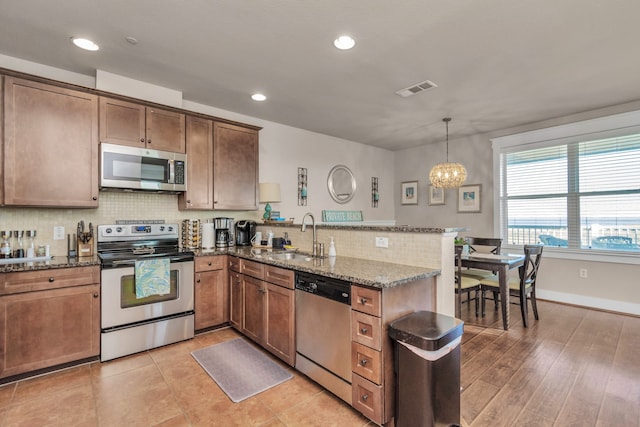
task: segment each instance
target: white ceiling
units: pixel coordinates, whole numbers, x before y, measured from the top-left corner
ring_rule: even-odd
[[[497,130],[640,99],[639,0],[188,0],[0,0],[0,53],[88,75],[98,69],[181,91],[185,99],[256,117],[375,146],[396,150],[444,140],[443,116],[451,116],[450,139]],[[405,99],[394,92],[428,79],[439,86]],[[100,52],[83,52],[68,42],[71,35],[91,38],[101,46]],[[333,39],[346,32],[358,42],[352,51],[339,51],[332,46]],[[265,93],[269,100],[260,104],[249,99],[254,90]],[[124,40],[129,35],[140,41],[135,47]]]

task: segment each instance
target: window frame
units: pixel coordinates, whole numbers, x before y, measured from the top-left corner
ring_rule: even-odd
[[[493,155],[494,229],[503,239],[507,234],[507,224],[503,222],[506,206],[503,202],[505,198],[501,191],[501,177],[507,167],[501,163],[501,155],[505,153],[562,145],[574,142],[580,142],[625,136],[640,133],[640,110],[623,113],[559,125],[490,139],[492,145]],[[640,264],[640,254],[629,251],[614,252],[588,248],[545,246],[545,255],[554,258],[620,263],[629,264]],[[520,249],[516,246],[507,244],[502,246],[507,250]],[[575,221],[577,218],[567,218],[567,221]]]

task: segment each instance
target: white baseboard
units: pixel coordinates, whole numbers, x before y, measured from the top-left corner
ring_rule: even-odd
[[[640,315],[640,304],[634,303],[590,297],[579,295],[559,292],[544,290],[537,287],[536,292],[537,298],[552,301],[587,307],[628,314],[636,315]]]

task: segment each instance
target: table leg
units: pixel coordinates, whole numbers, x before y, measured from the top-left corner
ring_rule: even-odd
[[[509,292],[508,286],[509,270],[507,265],[505,265],[500,268],[498,272],[501,304],[502,312],[503,326],[504,330],[508,330],[509,326],[510,315]]]

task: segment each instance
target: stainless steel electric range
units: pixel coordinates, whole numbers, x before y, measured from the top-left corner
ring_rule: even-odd
[[[132,224],[122,221],[112,225],[99,225],[97,231],[97,249],[101,264],[101,360],[105,361],[161,346],[192,338],[194,334],[194,252],[179,251],[179,225],[173,224],[138,222]]]

